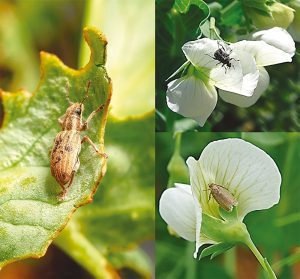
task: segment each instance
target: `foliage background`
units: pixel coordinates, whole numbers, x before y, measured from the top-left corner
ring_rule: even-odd
[[[187,13],[181,13],[173,7],[173,3],[187,3],[187,1],[161,0],[156,0],[156,106],[157,110],[156,119],[156,131],[175,131],[177,125],[184,122],[184,130],[215,131],[298,131],[300,127],[300,55],[294,56],[293,62],[270,66],[266,68],[270,76],[270,85],[257,102],[249,108],[241,108],[225,102],[220,97],[215,109],[202,129],[195,121],[185,119],[180,115],[173,112],[167,107],[166,100],[167,78],[185,62],[185,58],[181,48],[186,41],[195,40],[199,35],[198,24],[208,16],[204,7],[200,9],[195,5],[191,5]],[[251,5],[258,7],[269,1],[225,0],[216,1],[208,0],[206,2],[210,8],[211,16],[215,17],[217,27],[220,31],[220,35],[226,41],[235,42],[246,36],[247,32],[256,30],[247,14]],[[205,1],[193,1],[189,3],[201,3]],[[299,50],[299,42],[295,46]],[[286,3],[291,1],[281,1]],[[258,11],[263,14],[262,10]]]
[[[286,279],[299,278],[300,272],[300,237],[300,205],[299,200],[300,196],[299,187],[300,174],[298,169],[300,156],[300,133],[240,133],[236,132],[226,133],[204,133],[187,132],[182,134],[181,155],[185,161],[190,155],[198,159],[205,146],[212,141],[227,138],[241,138],[252,143],[269,154],[276,163],[282,176],[281,195],[279,204],[268,210],[257,211],[249,213],[244,220],[254,243],[274,268],[279,278]],[[193,258],[195,243],[189,242],[181,238],[177,238],[168,234],[167,225],[157,212],[156,219],[156,278],[167,279],[184,278],[188,279],[199,278],[203,279],[220,278],[237,278],[241,279],[256,278],[264,278],[259,272],[259,265],[256,259],[246,247],[238,246],[210,261],[208,257],[198,261]],[[175,141],[171,133],[156,133],[156,203],[158,209],[158,202],[162,192],[166,189],[170,177],[167,171],[167,166],[173,153]],[[189,183],[186,179],[177,177],[175,182]]]
[[[154,124],[152,112],[153,108],[154,74],[154,3],[150,0],[141,2],[119,1],[49,0],[38,1],[34,0],[18,1],[0,0],[0,88],[10,92],[22,88],[32,92],[36,88],[39,78],[39,51],[43,50],[55,54],[68,66],[77,68],[86,64],[90,55],[83,41],[82,30],[85,25],[94,25],[104,33],[108,40],[108,52],[107,71],[113,82],[113,98],[105,136],[106,150],[110,157],[108,164],[108,171],[99,188],[93,203],[79,209],[66,231],[74,232],[75,238],[72,244],[66,244],[69,237],[65,235],[55,243],[60,247],[64,246],[65,253],[51,245],[45,257],[39,260],[28,260],[9,265],[0,271],[0,278],[90,278],[97,277],[93,272],[93,267],[87,268],[91,258],[77,259],[75,243],[86,243],[86,250],[95,250],[96,254],[104,257],[115,271],[114,278],[150,278],[153,273],[153,250],[154,224],[154,176]],[[146,25],[148,29],[147,39],[142,31]],[[148,133],[139,133],[141,127],[146,128]],[[75,225],[80,228],[79,232],[73,229]],[[124,58],[124,50],[128,46],[127,54]],[[144,63],[137,63],[143,56]],[[0,101],[0,117],[3,108]],[[141,3],[144,9],[141,14]],[[89,269],[88,273],[82,266]]]

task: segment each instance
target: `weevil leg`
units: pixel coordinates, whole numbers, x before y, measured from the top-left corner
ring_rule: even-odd
[[[222,45],[220,41],[217,41],[218,47],[221,48],[226,54],[226,50],[224,45]]]
[[[103,104],[100,105],[100,106],[91,113],[87,119],[83,124],[82,126],[82,130],[86,130],[88,129],[88,125],[89,123],[93,118],[96,114],[98,112],[104,109],[105,105]]]
[[[108,157],[106,153],[101,153],[99,150],[89,137],[85,135],[82,139],[81,142],[81,143],[86,142],[87,142],[92,146],[96,153],[103,157],[103,158],[107,159]]]
[[[239,60],[234,58],[230,58],[229,61],[234,60],[238,62],[241,60]]]
[[[216,58],[208,54],[204,54],[210,57],[215,60],[218,60]]]
[[[102,104],[100,106],[89,115],[87,119],[82,125],[81,130],[87,130],[88,128],[88,124],[96,114],[97,113],[102,110],[103,110],[105,106],[106,105]]]

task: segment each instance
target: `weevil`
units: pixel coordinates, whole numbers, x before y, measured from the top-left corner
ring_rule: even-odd
[[[233,210],[233,206],[237,206],[238,204],[238,202],[230,192],[224,187],[220,185],[212,183],[208,186],[210,190],[210,196],[212,195],[213,197],[220,206],[227,211],[230,212]]]
[[[76,103],[71,102],[69,96],[69,85],[67,82],[67,90],[66,97],[69,104],[65,114],[58,119],[58,120],[63,130],[56,135],[50,157],[51,173],[62,188],[62,192],[59,196],[59,200],[64,200],[65,196],[73,181],[75,174],[79,168],[80,164],[79,158],[79,154],[81,150],[81,144],[84,142],[88,142],[93,148],[97,154],[104,158],[108,158],[105,153],[101,153],[91,139],[86,135],[81,139],[80,133],[88,129],[88,124],[96,114],[98,112],[104,109],[104,105],[102,104],[88,116],[87,120],[83,121],[84,102],[87,98],[91,82],[89,81],[87,85],[85,96],[80,103],[76,102]]]
[[[214,53],[214,55],[213,57],[207,54],[205,54],[217,61],[219,62],[215,65],[222,64],[222,68],[223,66],[226,74],[228,68],[234,67],[232,63],[231,62],[232,60],[239,61],[234,58],[230,58],[230,54],[232,53],[232,49],[230,49],[229,54],[223,45],[218,41],[217,40],[218,48]]]

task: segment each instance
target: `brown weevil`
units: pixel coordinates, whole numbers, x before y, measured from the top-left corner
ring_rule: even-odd
[[[108,156],[105,153],[101,153],[91,139],[85,135],[81,140],[80,132],[88,129],[88,124],[95,115],[98,112],[104,109],[104,105],[102,104],[88,116],[87,120],[83,122],[82,118],[84,107],[83,102],[86,100],[91,82],[89,80],[87,87],[85,96],[81,102],[71,103],[69,96],[69,87],[67,82],[67,100],[69,104],[65,114],[58,119],[58,120],[63,130],[57,134],[54,140],[54,144],[51,152],[50,161],[51,173],[60,185],[62,189],[59,199],[63,200],[64,199],[68,189],[73,182],[74,176],[80,165],[79,156],[81,149],[81,144],[86,141],[92,146],[96,153],[105,158]]]
[[[213,197],[220,206],[227,211],[230,212],[233,210],[233,206],[237,206],[238,204],[238,202],[230,192],[224,187],[220,185],[212,183],[208,186],[210,190],[210,196],[212,195]]]

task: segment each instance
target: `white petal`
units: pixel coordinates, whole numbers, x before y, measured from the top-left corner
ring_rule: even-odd
[[[252,36],[254,40],[261,40],[272,46],[273,46],[287,53],[292,57],[295,53],[295,43],[293,39],[289,33],[284,29],[279,27],[275,27],[267,30],[262,30],[254,33]]]
[[[182,115],[186,117],[192,118],[198,122],[200,126],[203,126],[215,107],[217,102],[217,93],[215,87],[209,84],[204,83],[202,80],[193,76],[185,77],[173,81],[168,84],[167,97],[167,104],[169,108],[173,111]]]
[[[187,240],[192,241],[196,241],[196,214],[193,196],[192,195],[191,188],[189,185],[177,184],[176,187],[165,190],[162,195],[159,202],[159,211],[161,216],[164,220],[178,235]]]
[[[201,232],[202,214],[202,209],[200,204],[198,200],[194,196],[194,202],[196,218],[196,245],[194,254],[194,258],[197,258],[198,251],[200,247],[204,244],[208,243],[210,242],[203,242],[203,239],[201,239],[201,235],[200,230]]]
[[[218,49],[218,44],[216,40],[212,40],[207,38],[197,40],[188,42],[183,45],[182,49],[187,59],[195,66],[208,68],[210,69],[215,67],[218,62],[211,57],[215,57],[214,56],[215,51]]]
[[[233,59],[229,62],[231,63],[231,67],[224,66],[223,68],[222,64],[221,64],[213,68],[210,73],[210,77],[215,86],[221,89],[230,91],[232,92],[241,93],[242,89],[243,79],[243,75],[242,68],[239,56],[235,53],[232,53],[229,57]]]
[[[203,165],[202,167],[202,162],[196,160],[192,157],[189,157],[186,162],[188,166],[190,175],[190,181],[192,189],[193,196],[198,200],[204,213],[217,217],[219,216],[218,207],[216,206],[211,206],[209,202],[209,197],[210,193],[209,190],[208,185],[213,182],[214,178],[213,177],[209,178],[210,173],[205,173],[204,171],[205,169]]]
[[[200,197],[205,195],[203,190],[207,189],[209,184],[214,183],[221,185],[228,189],[238,201],[238,215],[241,220],[246,214],[252,211],[269,208],[278,202],[280,197],[280,192],[281,176],[275,163],[270,156],[262,150],[251,144],[240,139],[226,139],[224,140],[214,141],[205,147],[198,161],[190,157],[187,162],[190,172],[192,191],[195,197],[199,198],[203,212],[213,213],[213,217],[217,214],[212,206],[213,203],[206,198]]]
[[[240,91],[233,91],[226,89],[229,87],[224,86],[220,86],[220,82],[216,82],[216,87],[218,87],[221,89],[228,91],[235,92],[244,96],[252,96],[254,90],[257,86],[258,81],[259,77],[259,72],[256,66],[255,60],[254,59],[252,55],[244,51],[240,50],[236,50],[236,54],[238,55],[242,71],[243,76],[241,85],[242,85],[241,89],[238,90]],[[226,83],[229,81],[225,79]]]
[[[290,54],[283,51],[266,43],[263,41],[247,41],[243,40],[243,41],[238,42],[231,45],[234,50],[242,50],[249,53],[253,55],[258,66],[265,66],[283,63],[286,62],[291,62],[292,60]]]
[[[269,84],[269,77],[268,73],[265,69],[264,67],[260,67],[259,70],[259,79],[257,85],[257,86],[254,91],[252,96],[249,97],[236,94],[231,92],[220,90],[219,89],[219,94],[222,99],[226,102],[230,103],[243,108],[249,107],[256,103],[262,94],[267,88]]]

